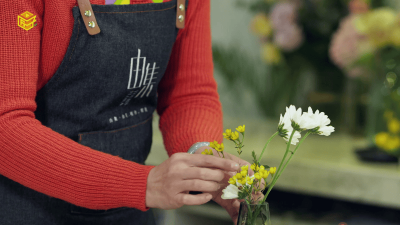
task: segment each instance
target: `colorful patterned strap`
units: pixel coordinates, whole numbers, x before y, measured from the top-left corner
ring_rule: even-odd
[[[105,4],[108,5],[108,4],[121,5],[126,5],[130,4],[130,0],[105,0]],[[162,0],[152,0],[153,3],[161,3],[164,1]]]

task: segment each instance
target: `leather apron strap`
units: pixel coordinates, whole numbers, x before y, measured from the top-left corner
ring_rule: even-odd
[[[77,0],[78,6],[80,10],[82,17],[83,20],[85,24],[85,26],[87,30],[90,35],[95,35],[99,33],[100,33],[100,29],[97,23],[91,4],[89,0]]]
[[[95,17],[91,4],[89,0],[77,0],[78,6],[80,10],[85,26],[87,30],[90,35],[95,35],[99,33],[100,33],[100,29]],[[178,0],[177,3],[176,27],[179,29],[184,29],[185,25],[186,7],[186,0]]]

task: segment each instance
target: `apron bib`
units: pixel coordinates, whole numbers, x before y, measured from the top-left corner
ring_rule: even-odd
[[[91,148],[139,163],[144,164],[150,150],[152,141],[152,116],[157,104],[157,88],[166,70],[169,59],[178,31],[176,27],[177,0],[161,3],[129,5],[91,5],[101,30],[99,34],[92,36],[88,34],[78,7],[73,7],[74,26],[68,49],[60,66],[52,78],[37,94],[37,106],[36,117],[44,125],[73,140]],[[113,224],[119,225],[132,224],[155,224],[151,211],[144,212],[130,208],[122,208],[107,210],[92,210],[76,206],[61,200],[52,198],[23,186],[0,175],[0,197],[1,201],[0,224],[5,225],[27,224],[31,225],[62,224],[94,224],[98,225]]]

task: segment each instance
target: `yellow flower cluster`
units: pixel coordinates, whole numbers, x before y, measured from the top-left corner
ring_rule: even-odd
[[[267,171],[263,165],[259,166],[254,163],[251,165],[251,169],[256,173],[254,175],[256,180],[266,179],[269,175],[270,174],[275,174],[276,172],[276,167],[271,167],[269,171]]]
[[[241,126],[238,126],[236,129],[238,132],[243,133],[245,132],[245,125]]]
[[[392,45],[400,47],[400,18],[396,11],[390,8],[383,7],[367,12],[368,13],[359,14],[355,20],[355,26],[359,33],[366,35],[369,40],[370,44],[374,47],[380,48],[385,46]]]
[[[236,128],[237,131],[232,132],[232,130],[231,129],[227,129],[223,134],[224,138],[228,140],[232,140],[234,141],[238,139],[239,139],[239,132],[243,134],[245,131],[245,125],[241,126],[238,126],[240,127]]]
[[[218,151],[219,152],[223,152],[224,148],[224,144],[222,143],[220,144],[216,141],[210,143],[210,147],[211,147]]]
[[[225,133],[223,133],[224,138],[228,140],[237,140],[239,137],[239,133],[236,131],[234,132],[233,133],[231,129],[227,129]]]
[[[252,178],[248,176],[248,165],[246,165],[241,167],[241,171],[237,173],[237,174],[230,178],[228,182],[231,184],[236,185],[236,181],[237,182],[243,185],[248,184],[246,185],[251,185],[253,184],[253,180]]]
[[[272,174],[275,174],[276,172],[276,167],[271,167],[269,171],[271,175]]]
[[[387,124],[387,128],[388,132],[381,132],[375,135],[375,144],[380,148],[386,151],[391,152],[396,150],[400,148],[400,121],[396,118],[394,116],[392,111],[386,111],[384,115],[385,120],[386,118]]]
[[[213,155],[213,153],[212,149],[206,149],[200,154],[207,155]]]
[[[259,171],[260,167],[254,163],[251,165],[251,169],[255,172]]]
[[[232,129],[227,129],[223,135],[225,139],[232,141],[235,143],[239,155],[240,155],[242,151],[241,150],[243,146],[243,143],[245,131],[245,125],[241,126],[238,126],[236,129],[236,131],[232,131]],[[239,133],[243,134],[242,135],[242,140],[239,136]]]

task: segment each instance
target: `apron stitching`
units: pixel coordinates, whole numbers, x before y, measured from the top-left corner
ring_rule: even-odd
[[[79,22],[78,29],[75,44],[74,42],[74,46],[72,50],[69,58],[67,64],[62,72],[56,81],[58,81],[64,73],[68,67],[69,64],[75,49],[79,35],[80,29],[80,21],[78,18],[78,24]]]
[[[104,12],[94,11],[94,13],[103,13],[114,14],[131,13],[137,13],[152,12],[156,12],[169,10],[177,7],[176,6],[175,4],[174,6],[173,6],[169,8],[158,10],[141,11],[131,12]]]
[[[83,134],[79,134],[79,144],[82,140],[82,136],[87,135],[99,133],[115,133],[117,132],[126,130],[131,129],[140,125],[142,125],[146,123],[151,119],[154,117],[152,115],[151,117],[140,123],[132,126],[130,127],[125,128],[112,131],[104,131],[92,132]]]

